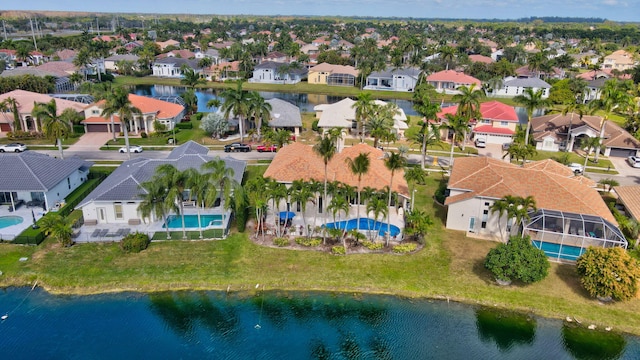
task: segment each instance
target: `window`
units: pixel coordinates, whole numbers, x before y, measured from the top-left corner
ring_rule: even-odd
[[[500,124],[502,126],[508,126],[508,122],[506,121],[501,121]]]
[[[118,219],[123,219],[123,208],[121,203],[116,203],[114,204],[115,218]]]

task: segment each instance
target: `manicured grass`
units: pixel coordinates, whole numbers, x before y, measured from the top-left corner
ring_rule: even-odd
[[[569,162],[573,163],[584,164],[585,157],[573,152],[561,152],[541,151],[537,151],[537,154],[533,156],[533,158],[527,160],[536,161],[550,159],[559,160],[565,153],[569,156],[568,158]],[[615,168],[610,160],[601,156],[600,157],[597,163],[593,162],[593,154],[589,156],[589,160],[586,165],[589,167],[597,167],[605,169],[609,168],[614,169]]]

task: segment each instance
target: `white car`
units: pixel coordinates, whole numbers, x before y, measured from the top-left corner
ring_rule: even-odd
[[[143,150],[142,146],[136,145],[131,145],[129,148],[129,152],[136,153],[141,153]],[[127,152],[127,148],[125,147],[121,147],[118,151],[121,153],[125,153]]]
[[[634,156],[629,156],[627,159],[628,162],[632,167],[636,168],[640,168],[640,157]]]
[[[26,150],[27,150],[27,146],[25,144],[19,143],[10,143],[8,144],[0,145],[0,153],[9,152],[16,152],[14,153],[22,152]]]
[[[475,141],[475,146],[478,148],[485,148],[486,146],[486,140],[483,138],[476,138]]]
[[[578,163],[572,163],[568,165],[567,166],[576,174],[580,174],[584,172],[584,166]]]

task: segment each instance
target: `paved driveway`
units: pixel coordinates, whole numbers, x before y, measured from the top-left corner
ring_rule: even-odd
[[[86,133],[81,136],[76,143],[70,146],[67,150],[72,152],[83,151],[88,151],[99,150],[107,141],[111,139],[113,135],[109,133]]]

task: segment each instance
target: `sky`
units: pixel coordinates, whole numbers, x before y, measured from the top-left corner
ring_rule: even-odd
[[[24,1],[7,1],[0,6],[0,10],[45,10],[123,13],[204,14],[229,15],[234,14],[261,15],[325,15],[390,17],[487,19],[515,19],[533,16],[588,17],[603,18],[616,21],[640,22],[640,0],[385,0],[178,0],[140,0],[136,1],[125,0],[90,1],[84,0],[30,0]]]

